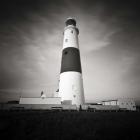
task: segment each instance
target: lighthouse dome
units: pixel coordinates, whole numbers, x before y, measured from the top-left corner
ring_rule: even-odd
[[[73,18],[69,17],[69,19],[68,17],[65,23],[66,23],[66,27],[67,26],[71,25],[76,26],[76,20]]]

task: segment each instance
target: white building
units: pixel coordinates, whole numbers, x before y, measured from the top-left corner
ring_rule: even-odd
[[[42,90],[41,95],[40,97],[20,97],[19,105],[20,104],[61,104],[61,98],[59,97],[47,97],[45,93],[44,93]]]
[[[102,104],[104,105],[108,105],[117,106],[115,105],[119,106],[120,109],[123,109],[135,111],[136,110],[136,106],[134,100],[130,98],[121,98],[114,100],[110,100],[102,101]]]
[[[20,104],[61,104],[61,98],[57,97],[42,97],[44,98],[40,97],[31,97],[33,98],[27,97],[21,97],[19,103]]]

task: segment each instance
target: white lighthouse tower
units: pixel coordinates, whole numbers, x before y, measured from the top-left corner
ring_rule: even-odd
[[[82,76],[82,72],[81,65],[79,48],[78,37],[79,31],[77,27],[76,26],[76,20],[72,18],[68,18],[65,23],[66,23],[66,28],[65,26],[64,31],[63,48],[62,52],[61,69],[60,74],[59,91],[59,95],[61,98],[61,100],[62,102],[71,101],[71,103],[76,105],[78,106],[84,104],[85,101],[84,96],[83,81]]]

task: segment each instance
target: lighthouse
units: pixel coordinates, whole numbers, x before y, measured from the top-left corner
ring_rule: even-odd
[[[76,26],[76,20],[72,18],[67,18],[66,23],[65,21],[66,26],[64,29],[63,36],[64,34],[63,41],[62,57],[61,64],[60,76],[59,87],[59,95],[61,98],[62,103],[69,101],[70,101],[71,104],[79,106],[80,105],[84,104],[85,101],[84,96],[83,82],[81,64],[80,55],[78,38],[79,32],[78,28]]]

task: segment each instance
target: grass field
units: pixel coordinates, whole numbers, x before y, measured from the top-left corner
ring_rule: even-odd
[[[14,111],[2,111],[4,112],[0,112],[0,134],[1,138],[5,139],[22,140],[67,140],[102,140],[106,139],[111,140],[140,140],[140,112],[69,112],[49,111],[51,112],[43,111],[22,111],[18,112]]]

